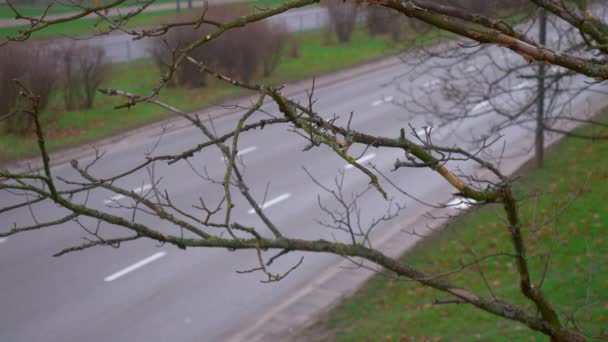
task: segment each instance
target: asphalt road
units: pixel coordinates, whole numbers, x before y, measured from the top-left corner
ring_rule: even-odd
[[[304,255],[304,264],[280,283],[262,284],[263,275],[259,273],[238,274],[234,271],[256,267],[256,253],[195,249],[181,250],[143,240],[125,244],[120,248],[97,248],[56,258],[50,256],[60,249],[83,242],[84,230],[74,222],[48,229],[9,237],[0,243],[0,341],[90,341],[221,341],[228,334],[239,330],[248,321],[289,297],[290,293],[339,259],[332,255],[293,253],[280,260],[274,271],[287,270]],[[345,162],[323,147],[303,152],[306,142],[282,125],[242,135],[239,146],[246,164],[246,177],[252,192],[261,201],[267,191],[267,206],[265,210],[285,235],[293,237],[347,240],[345,235],[319,226],[314,219],[324,217],[317,204],[317,194],[325,202],[331,198],[311,181],[302,170],[303,165],[323,184],[331,186],[335,177],[344,172],[344,192],[349,193],[362,191],[368,187],[368,179],[357,170],[345,168]],[[383,86],[403,71],[403,65],[396,65],[316,89],[316,109],[326,117],[338,113],[344,121],[353,112],[352,128],[370,133],[397,136],[400,128],[410,124],[418,131],[432,119],[414,115],[390,103],[401,95],[391,87]],[[94,169],[95,176],[104,177],[128,168],[144,160],[144,153],[157,146],[154,155],[184,150],[206,140],[195,128],[185,128],[165,134],[160,141],[153,136],[106,149],[107,153]],[[432,172],[424,169],[411,169],[389,172],[398,153],[392,150],[372,149],[363,152],[360,146],[352,146],[351,154],[375,165],[411,194],[425,201],[448,203],[452,198],[445,182]],[[153,172],[160,188],[167,189],[175,202],[189,209],[201,195],[212,204],[220,198],[221,189],[196,175],[185,162],[169,166],[160,164]],[[460,123],[436,127],[433,132],[435,141],[447,145],[459,143],[471,149],[462,139],[485,133],[496,118],[490,115]],[[52,204],[42,203],[28,210],[0,214],[0,222],[26,224],[33,222],[32,213],[38,218],[60,217],[63,211]],[[224,164],[218,149],[210,149],[194,156],[191,162],[199,172],[205,167],[210,177],[221,178]],[[362,220],[366,222],[386,212],[387,203],[372,189],[361,198]],[[530,130],[514,127],[504,132],[507,153],[518,153],[530,146],[532,137]],[[126,201],[107,191],[99,190],[90,193],[86,201],[90,207],[100,209],[113,204],[106,201]],[[235,221],[262,227],[260,220],[248,212],[250,208],[239,195],[235,200]],[[154,181],[143,171],[125,178],[119,184],[127,189],[146,188]],[[399,194],[384,183],[391,197],[408,206],[401,216],[418,208],[421,204]],[[138,214],[138,221],[158,229],[175,233],[175,228],[152,217]],[[237,114],[214,120],[214,125],[219,133],[231,130],[239,118]],[[52,168],[56,177],[77,178],[68,165]],[[437,75],[430,74],[416,80],[416,87],[430,87]],[[5,206],[20,199],[3,192],[0,196],[0,205]],[[121,229],[102,225],[100,232],[106,236],[113,236]],[[476,170],[470,163],[459,163],[463,172]],[[587,97],[583,96],[571,104],[576,108],[584,105]],[[278,116],[276,108],[269,103],[263,109]],[[128,210],[107,208],[112,212],[129,215]],[[372,236],[379,234],[386,225],[380,225]],[[93,230],[96,223],[83,220]],[[521,80],[513,80],[513,87],[519,87]],[[252,120],[267,115],[258,112]],[[473,59],[468,62],[473,65],[481,62]],[[494,152],[502,151],[502,144]],[[484,70],[490,74],[496,70]]]

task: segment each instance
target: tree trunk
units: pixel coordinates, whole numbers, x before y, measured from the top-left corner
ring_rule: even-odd
[[[545,73],[545,65],[540,62],[538,73],[537,111],[535,145],[535,158],[537,167],[542,168],[544,164],[544,117],[545,79],[544,81]],[[546,42],[546,11],[541,9],[539,21],[539,43],[544,46]]]

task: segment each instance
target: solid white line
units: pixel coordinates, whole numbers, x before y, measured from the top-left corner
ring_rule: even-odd
[[[387,97],[386,97],[382,100],[385,102],[391,102],[394,98],[393,96],[389,96]]]
[[[126,197],[126,196],[120,194],[110,198],[109,200],[104,200],[104,204],[108,204],[119,201],[120,200]],[[148,184],[146,184],[141,187],[133,189],[132,191],[139,194],[140,193],[144,191],[148,190],[152,188],[152,185]]]
[[[289,193],[285,193],[265,203],[259,208],[264,209],[274,205],[291,197],[291,194]],[[255,212],[256,211],[252,208],[247,212],[250,214],[254,214]]]
[[[251,146],[237,152],[237,157],[240,156],[244,155],[251,152],[255,151],[258,148],[255,146]],[[222,160],[226,161],[227,160],[226,157],[222,157]]]
[[[465,198],[454,198],[445,205],[455,209],[462,209],[462,210],[466,209],[476,203],[476,201],[471,199]]]
[[[374,158],[375,158],[376,155],[373,153],[365,155],[364,156],[356,160],[357,163],[361,164],[365,162]],[[354,165],[350,164],[346,164],[344,167],[345,169],[349,169],[354,168]]]
[[[7,241],[7,238],[0,238],[0,243],[3,243]]]
[[[480,111],[484,109],[490,105],[489,101],[487,100],[486,100],[479,103],[472,108],[472,113],[475,113]]]
[[[382,104],[383,104],[384,101],[380,100],[377,100],[371,103],[373,104],[370,105],[374,106],[378,106]]]
[[[110,282],[119,278],[123,276],[156,260],[163,257],[167,254],[164,250],[160,252],[156,253],[151,256],[144,259],[115,273],[111,275],[104,278],[104,282]]]

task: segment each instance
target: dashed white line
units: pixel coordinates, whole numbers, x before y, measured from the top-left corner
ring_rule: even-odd
[[[478,69],[474,66],[469,66],[463,71],[466,73],[470,73],[475,71]]]
[[[151,256],[137,262],[123,269],[104,278],[104,282],[110,282],[115,280],[148,264],[152,262],[165,256],[167,253],[163,251],[155,253]]]
[[[514,90],[519,90],[524,88],[530,85],[530,81],[525,81],[523,82],[522,82],[518,84],[513,87]]]
[[[126,196],[120,194],[112,197],[108,200],[104,200],[104,204],[110,204],[114,202],[120,201],[122,199],[126,197]],[[152,185],[148,184],[146,184],[141,187],[136,188],[132,190],[134,192],[139,194],[140,193],[144,191],[148,190],[152,188]]]
[[[490,104],[488,100],[485,100],[475,105],[472,109],[472,113],[476,113],[481,111],[485,109],[490,106]]]
[[[7,241],[7,238],[0,238],[0,243],[3,243]]]
[[[463,210],[466,209],[476,203],[476,201],[471,199],[457,197],[446,203],[446,206],[448,206],[455,209],[459,209]]]
[[[146,184],[141,187],[133,189],[133,192],[138,193],[140,193],[144,191],[148,190],[152,188],[152,185],[148,184]]]
[[[439,79],[435,79],[428,81],[423,84],[423,87],[428,88],[434,89],[435,88],[441,84],[441,80]]]
[[[379,100],[374,101],[371,105],[373,106],[377,106],[381,105],[385,103],[391,102],[394,98],[393,96],[386,96]]]
[[[240,156],[244,155],[251,152],[255,151],[258,148],[255,146],[251,146],[249,147],[248,147],[238,151],[237,153],[237,157]],[[221,158],[225,161],[227,160],[225,156]]]
[[[287,199],[291,197],[291,193],[286,193],[281,195],[262,204],[260,208],[263,209],[267,208]],[[248,212],[248,214],[253,214],[255,213],[255,209],[251,208]]]
[[[109,204],[120,200],[126,197],[123,195],[117,195],[112,197],[108,200],[104,200],[104,204]]]
[[[416,133],[419,137],[423,137],[424,136],[429,135],[430,132],[433,128],[433,126],[423,126],[422,128],[416,131]]]
[[[361,164],[374,158],[375,158],[376,155],[374,153],[370,153],[370,154],[365,155],[355,161],[357,161],[357,163]],[[345,169],[349,169],[354,168],[354,165],[350,164],[346,164],[344,167]]]

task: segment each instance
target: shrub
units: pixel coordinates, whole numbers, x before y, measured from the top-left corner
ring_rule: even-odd
[[[262,58],[263,68],[263,75],[266,77],[271,75],[279,64],[288,40],[288,34],[286,26],[283,24],[277,24],[273,26],[269,36],[262,42],[263,46],[263,54]]]
[[[371,5],[367,8],[366,17],[366,26],[369,34],[373,36],[378,35],[389,35],[392,41],[396,42],[401,39],[406,28],[405,27],[407,21],[405,16],[390,9],[383,7]]]
[[[13,80],[18,80],[34,94],[38,97],[38,108],[41,113],[47,105],[52,88],[57,78],[56,67],[56,50],[46,43],[37,42],[30,44],[10,44],[0,48],[0,113],[4,114],[13,113],[6,118],[4,126],[8,133],[24,135],[32,131],[33,123],[33,118],[23,110],[30,105],[18,95],[19,90]]]
[[[189,28],[182,27],[178,27],[169,32],[164,38],[155,40],[151,49],[151,53],[152,57],[162,74],[168,73],[171,66],[174,60],[174,52],[185,47],[196,39],[202,32],[198,32]],[[173,77],[168,81],[167,86],[171,87],[178,86],[202,87],[206,85],[206,79],[205,74],[198,72],[194,66],[189,63],[183,63],[181,67],[173,73]],[[201,55],[202,49],[198,49],[190,53],[190,56],[199,60],[204,60]]]
[[[103,48],[99,46],[77,46],[74,43],[62,48],[59,54],[60,71],[62,75],[61,79],[64,91],[63,92],[64,103],[67,110],[72,110],[82,108],[92,108],[97,89],[102,82],[109,74],[110,65],[105,62],[105,52]]]
[[[256,76],[259,67],[263,65],[263,72],[266,77],[274,70],[280,61],[280,57],[287,41],[287,34],[284,28],[280,26],[271,26],[270,20],[251,24],[244,27],[230,30],[225,33],[219,38],[211,41],[193,50],[189,55],[193,58],[200,61],[232,78],[245,82],[250,82]],[[197,28],[178,28],[171,30],[165,38],[155,40],[151,49],[152,56],[162,73],[167,73],[174,60],[174,53],[187,46],[212,30],[209,26],[202,25]],[[169,85],[201,87],[206,85],[206,77],[195,69],[191,63],[183,62],[179,69],[174,72],[174,76]],[[210,7],[204,17],[221,22],[228,21],[249,11],[246,6],[228,6]]]
[[[356,3],[351,1],[347,2],[340,0],[329,0],[325,2],[325,6],[327,7],[330,24],[334,31],[340,43],[344,43],[349,42],[357,20],[358,9]]]

